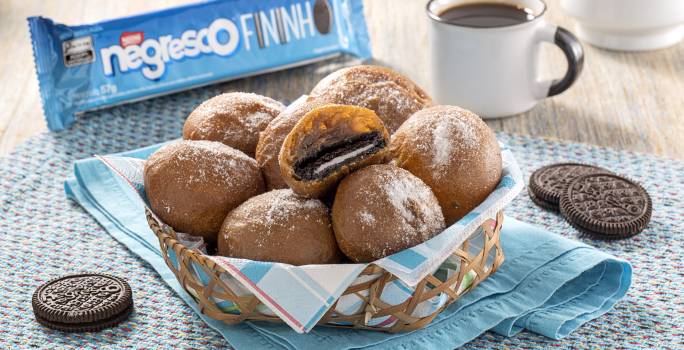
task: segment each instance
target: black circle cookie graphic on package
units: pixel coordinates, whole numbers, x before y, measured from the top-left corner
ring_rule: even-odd
[[[40,286],[33,295],[32,302],[33,310],[38,322],[47,327],[67,332],[80,332],[95,331],[114,326],[125,320],[133,311],[132,290],[125,280],[114,276],[103,274],[73,274],[53,279]]]
[[[319,33],[323,35],[328,34],[332,30],[333,22],[333,12],[332,7],[327,0],[317,0],[314,6],[313,10],[314,22],[317,29]]]
[[[650,220],[652,212],[652,200],[644,188],[635,182],[614,174],[589,174],[577,178],[570,183],[562,193],[560,205],[562,215],[577,229],[591,235],[607,239],[619,239],[632,237],[645,229]]]

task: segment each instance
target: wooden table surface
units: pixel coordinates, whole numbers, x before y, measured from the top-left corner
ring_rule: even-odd
[[[671,48],[645,53],[627,53],[606,51],[584,44],[586,58],[582,75],[572,88],[561,95],[546,99],[528,112],[508,118],[486,122],[495,130],[578,141],[596,145],[684,159],[684,67],[684,42]],[[46,127],[41,103],[27,22],[28,16],[41,15],[65,24],[77,25],[165,8],[190,2],[186,0],[127,0],[105,1],[67,0],[44,1],[34,0],[0,0],[0,121],[0,155],[7,154],[17,144]],[[425,14],[426,0],[363,0],[375,57],[370,63],[386,66],[407,76],[429,92],[428,18]],[[286,95],[295,97],[308,92],[316,82],[309,79],[285,82],[282,75],[275,73],[260,78],[265,84],[249,84],[241,80],[226,84],[231,89],[242,89],[264,94],[287,87]],[[543,69],[546,74],[553,77],[562,76],[567,65],[561,51],[551,44],[543,44]],[[559,0],[546,0],[549,8],[547,20],[573,31],[574,21],[560,9]],[[350,58],[327,63],[340,66],[358,64],[358,60]]]

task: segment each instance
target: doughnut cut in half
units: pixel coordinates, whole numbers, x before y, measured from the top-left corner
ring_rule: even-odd
[[[290,188],[284,181],[280,169],[279,159],[278,158],[284,141],[300,120],[310,112],[315,109],[330,105],[332,103],[315,101],[317,102],[305,102],[290,106],[269,123],[267,127],[261,132],[255,155],[255,159],[261,168],[269,190],[286,189]]]
[[[303,117],[286,138],[281,149],[279,160],[281,173],[285,182],[296,193],[313,198],[322,198],[333,193],[344,176],[360,168],[382,162],[389,145],[390,137],[382,122],[373,111],[360,107],[337,105],[332,105],[313,110]]]

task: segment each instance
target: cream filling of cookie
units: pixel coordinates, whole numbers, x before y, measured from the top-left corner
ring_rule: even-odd
[[[331,160],[322,164],[316,169],[314,173],[317,174],[332,166],[336,166],[337,164],[345,162],[347,159],[352,158],[374,147],[374,144],[370,144],[366,146],[353,151]]]

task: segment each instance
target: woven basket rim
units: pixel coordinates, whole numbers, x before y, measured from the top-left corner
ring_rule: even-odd
[[[205,254],[200,251],[189,248],[183,244],[178,240],[172,227],[168,225],[166,225],[173,234],[169,235],[171,238],[173,243],[182,246],[181,251],[186,251],[200,261],[206,264],[208,263],[215,266],[210,268],[220,271],[220,272],[229,274],[230,273],[209,257],[212,255]],[[377,274],[377,269],[384,269],[374,263],[369,263],[368,266],[358,275],[373,274]],[[164,234],[166,234],[160,226],[156,217],[148,208],[145,208],[145,212],[148,219],[148,223],[154,232],[155,230],[149,220],[150,216],[154,222]],[[326,264],[329,265],[348,265],[346,264]],[[486,218],[484,222],[491,220],[490,218]],[[155,233],[155,235],[160,236]]]
[[[316,325],[347,328],[377,330],[392,333],[419,329],[429,324],[433,318],[444,310],[462,295],[473,290],[477,284],[495,272],[505,259],[500,245],[500,232],[503,220],[503,211],[498,211],[496,215],[496,227],[491,228],[489,218],[479,226],[465,240],[462,245],[466,251],[458,249],[451,254],[461,260],[460,269],[456,275],[443,282],[439,280],[431,274],[426,275],[418,284],[411,298],[397,305],[388,304],[379,298],[386,284],[399,279],[380,266],[370,263],[358,276],[379,274],[377,279],[348,287],[330,307]],[[199,306],[200,312],[211,318],[231,325],[246,321],[265,321],[279,323],[285,323],[280,317],[259,314],[255,308],[262,303],[255,294],[250,298],[240,297],[219,279],[221,274],[233,275],[208,256],[197,250],[191,249],[179,242],[173,228],[167,225],[168,233],[163,230],[153,213],[146,207],[145,212],[151,229],[159,239],[161,251],[167,265],[174,274],[181,285]],[[421,318],[412,316],[418,304],[445,292],[448,296],[447,303],[433,313]],[[335,309],[339,300],[343,297],[352,294],[362,299],[362,305],[357,314],[347,315]],[[474,259],[468,252],[469,241],[473,233],[477,232],[481,227],[486,231],[485,245]],[[189,262],[195,262],[212,280],[206,286],[198,284],[191,275],[188,268]],[[225,301],[231,301],[240,311],[239,315],[223,312],[210,300],[213,296]],[[378,328],[367,325],[370,319],[391,316],[396,319],[391,326]],[[461,292],[457,292],[469,271],[474,271],[476,276],[471,285]],[[178,269],[171,263],[167,249],[173,250],[176,254]],[[495,249],[494,260],[489,268],[484,267],[491,249]],[[349,325],[331,324],[327,321],[349,323]],[[359,294],[367,290],[369,295]],[[215,291],[216,286],[224,293]],[[426,287],[428,283],[432,285],[432,289]]]

